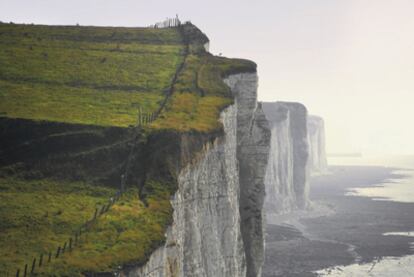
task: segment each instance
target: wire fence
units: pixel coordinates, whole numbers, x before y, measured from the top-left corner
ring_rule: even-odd
[[[179,20],[178,15],[174,18],[167,18],[163,21],[159,22],[149,26],[149,28],[156,28],[154,29],[163,28],[172,28],[177,27],[181,25],[181,21]]]
[[[156,120],[156,119],[158,116],[159,115],[155,112],[143,112],[141,111],[143,110],[139,109],[138,117],[137,121],[138,123],[137,127],[149,124]]]
[[[109,199],[107,203],[101,206],[96,208],[93,214],[89,220],[88,220],[77,229],[72,236],[71,236],[65,241],[55,249],[47,252],[41,253],[35,257],[28,263],[26,263],[22,269],[18,268],[15,275],[17,277],[24,277],[31,276],[36,273],[37,270],[48,265],[55,260],[63,258],[65,253],[70,252],[76,247],[80,246],[81,242],[85,240],[87,233],[100,216],[109,211],[110,207],[116,203],[124,193],[125,184],[123,184],[125,178],[122,178],[121,183],[121,189],[116,192],[114,196]]]

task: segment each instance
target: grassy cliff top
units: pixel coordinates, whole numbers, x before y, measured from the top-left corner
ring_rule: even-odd
[[[159,112],[161,106],[165,106],[159,118],[149,127],[157,129],[165,129],[209,131],[219,127],[217,122],[219,111],[232,100],[227,88],[222,81],[222,77],[234,72],[255,71],[255,64],[248,61],[226,59],[213,56],[204,51],[203,46],[209,39],[197,28],[192,23],[172,28],[132,28],[110,27],[56,26],[6,24],[0,24],[0,115],[5,117],[92,125],[125,127],[137,124],[138,109],[145,113]]]
[[[230,74],[256,71],[256,65],[250,61],[217,57],[205,51],[204,45],[209,39],[192,23],[170,28],[142,28],[55,26],[0,24],[0,180],[0,276],[15,276],[18,269],[22,277],[25,264],[31,267],[34,259],[53,252],[52,260],[35,269],[37,276],[85,276],[89,273],[112,272],[120,266],[144,263],[155,249],[164,242],[166,229],[172,218],[170,199],[176,189],[176,162],[180,157],[179,144],[181,132],[212,132],[220,129],[219,112],[233,101],[233,97],[222,79]],[[85,231],[76,247],[55,258],[57,249],[69,241],[96,210],[109,200],[119,188],[124,175],[128,175],[127,186],[129,190]],[[139,109],[144,115],[157,114],[156,119],[144,125],[146,130],[126,128],[137,124]]]
[[[62,26],[49,26],[0,24],[0,113],[7,117],[49,121],[123,127],[136,124],[139,105],[145,113],[155,111],[159,106],[178,66],[183,60],[184,43],[177,28],[159,29]]]

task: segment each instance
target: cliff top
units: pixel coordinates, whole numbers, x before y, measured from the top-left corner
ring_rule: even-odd
[[[136,125],[140,108],[146,123],[160,115],[149,127],[153,129],[164,129],[209,131],[219,127],[217,122],[219,111],[232,101],[227,88],[221,80],[223,76],[236,72],[255,71],[256,65],[248,61],[215,57],[204,50],[203,45],[210,40],[197,27],[190,23],[178,26],[169,28],[135,28],[113,27],[27,25],[13,24],[0,24],[0,113],[2,117],[105,126],[126,127]]]

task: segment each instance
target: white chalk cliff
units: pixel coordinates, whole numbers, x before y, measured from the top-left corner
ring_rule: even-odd
[[[166,234],[166,243],[153,253],[146,264],[121,273],[121,276],[135,277],[140,276],[192,276],[219,277],[223,276],[234,277],[252,277],[261,276],[261,270],[264,258],[263,217],[263,207],[265,192],[264,180],[269,151],[270,133],[267,121],[261,107],[257,102],[257,75],[253,73],[231,75],[225,80],[235,97],[235,103],[224,110],[220,116],[224,127],[224,134],[216,138],[214,142],[207,143],[196,161],[180,171],[178,178],[178,190],[171,201],[174,209],[173,222]]]
[[[270,152],[266,169],[265,180],[266,191],[265,206],[266,213],[275,214],[286,213],[298,209],[306,209],[309,205],[308,193],[309,189],[309,169],[308,164],[309,150],[307,128],[307,112],[306,107],[298,103],[278,102],[272,103],[261,103],[271,129],[271,135]]]
[[[310,171],[312,175],[319,175],[327,173],[328,169],[326,154],[325,149],[325,131],[324,122],[322,118],[317,116],[308,116],[307,129],[308,127],[308,135],[310,151],[309,152],[309,163]]]

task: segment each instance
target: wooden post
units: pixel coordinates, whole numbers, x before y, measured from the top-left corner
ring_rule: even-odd
[[[123,193],[125,189],[125,186],[126,178],[125,174],[122,174],[121,177],[121,182],[120,193]]]
[[[39,267],[41,267],[43,262],[43,254],[40,254],[39,263]]]
[[[52,254],[51,250],[50,252],[49,250],[48,263],[50,263],[51,262]]]
[[[36,262],[36,258],[34,258],[33,261],[31,269],[31,273],[34,273],[35,269]]]
[[[142,114],[141,107],[139,107],[139,121],[138,119],[139,123],[139,126],[143,125],[142,124]]]
[[[96,219],[98,211],[97,207],[95,210],[94,217],[94,219]]]
[[[25,264],[24,275],[22,276],[26,277],[27,273],[28,266],[29,265]]]
[[[61,249],[60,245],[57,249],[56,258],[58,258],[61,250]]]
[[[67,242],[64,242],[63,249],[62,250],[62,254],[65,253],[66,248],[67,244]]]
[[[16,276],[17,277],[19,277],[20,273],[20,269],[17,269]]]

